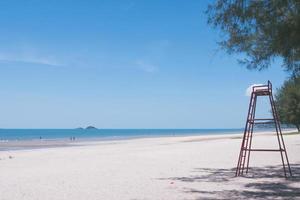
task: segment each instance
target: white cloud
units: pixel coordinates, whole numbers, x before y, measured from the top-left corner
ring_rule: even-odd
[[[155,40],[157,41],[152,41],[145,45],[144,50],[143,48],[144,54],[133,63],[135,63],[135,67],[146,72],[152,73],[158,71],[159,67],[158,65],[154,65],[153,63],[161,63],[161,61],[165,59],[166,55],[171,43],[169,40]]]
[[[52,56],[44,56],[34,53],[0,53],[0,62],[18,62],[25,63],[42,65],[55,66],[62,66],[63,64],[59,62]]]
[[[152,64],[146,62],[142,60],[138,60],[135,62],[138,68],[146,72],[152,73],[158,70],[158,67]]]
[[[252,90],[253,87],[256,86],[260,86],[265,84],[253,84],[249,86],[246,90],[245,95],[247,96],[251,96]]]

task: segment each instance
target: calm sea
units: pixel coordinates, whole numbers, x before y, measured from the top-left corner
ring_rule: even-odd
[[[23,140],[44,139],[48,140],[57,139],[68,139],[74,137],[77,139],[121,139],[134,138],[147,137],[170,136],[200,135],[224,134],[228,134],[241,133],[244,129],[0,129],[0,140]]]

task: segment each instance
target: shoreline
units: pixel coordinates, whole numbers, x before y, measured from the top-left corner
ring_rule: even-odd
[[[71,140],[63,138],[61,139],[41,139],[19,140],[0,140],[0,152],[11,151],[30,150],[50,148],[71,147],[79,146],[94,145],[103,144],[107,142],[111,143],[112,142],[128,141],[131,140],[156,139],[160,138],[163,139],[186,140],[183,142],[193,142],[214,140],[223,139],[241,139],[243,135],[243,131],[239,132],[229,133],[225,133],[189,134],[190,135],[182,134],[184,135],[177,134],[172,136],[168,135],[155,135],[151,136],[147,135],[135,136],[127,136],[121,137],[117,136],[105,137],[96,137],[78,138],[75,140]],[[255,134],[260,136],[265,135],[270,135],[271,132],[276,133],[273,131],[267,131],[257,131]],[[282,131],[283,134],[292,133],[298,131],[295,129],[287,129]]]

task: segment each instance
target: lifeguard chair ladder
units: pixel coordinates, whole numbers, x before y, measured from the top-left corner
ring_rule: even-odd
[[[267,151],[272,152],[276,151],[280,152],[282,163],[283,168],[285,177],[287,177],[288,172],[291,177],[292,174],[283,137],[279,120],[272,93],[272,85],[269,80],[267,85],[253,86],[252,89],[251,97],[249,105],[248,114],[246,123],[242,142],[235,176],[239,176],[243,175],[245,170],[246,175],[248,173],[249,167],[250,153],[253,151]],[[255,124],[270,124],[270,123],[275,125],[275,127],[279,148],[277,149],[255,149],[251,148],[252,142],[253,128]],[[256,104],[258,96],[269,96],[269,98],[272,110],[272,114],[273,118],[265,119],[255,119]]]

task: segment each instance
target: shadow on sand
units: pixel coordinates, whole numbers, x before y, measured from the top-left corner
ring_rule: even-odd
[[[234,177],[235,172],[235,168],[227,169],[196,168],[193,172],[193,174],[204,174],[199,176],[177,177],[173,177],[166,179],[168,180],[185,182],[186,183],[190,183],[191,187],[186,187],[182,190],[187,193],[194,194],[196,199],[300,199],[300,164],[295,165],[291,165],[293,177],[289,178],[284,178],[282,166],[258,168],[249,168],[250,172],[246,176],[238,178]],[[223,190],[225,189],[217,189],[217,186],[224,185],[232,185],[238,185],[237,189]],[[216,185],[215,190],[211,191],[202,190],[201,187],[206,185],[204,184]],[[200,186],[195,189],[195,185]],[[193,184],[198,182],[199,184]]]

